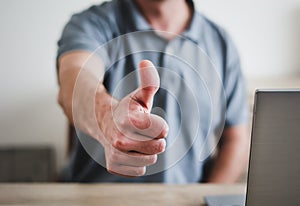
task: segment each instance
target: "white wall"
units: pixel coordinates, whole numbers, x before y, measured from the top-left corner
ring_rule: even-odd
[[[197,0],[197,7],[214,20],[224,26],[230,33],[237,45],[241,55],[245,73],[248,77],[252,78],[264,76],[265,77],[276,77],[284,75],[292,75],[296,73],[300,74],[300,0],[214,0]]]
[[[1,97],[0,110],[0,146],[15,145],[39,145],[50,144],[56,148],[59,168],[63,163],[65,154],[66,136],[66,121],[61,110],[56,103],[57,87],[55,65],[56,43],[61,33],[63,26],[73,12],[82,10],[93,3],[99,3],[101,0],[74,0],[70,1],[64,0],[54,0],[50,1],[30,0],[23,1],[17,0],[2,0],[0,10],[0,93]],[[270,76],[287,75],[299,72],[300,66],[300,27],[300,0],[229,0],[225,1],[219,0],[195,0],[199,9],[204,11],[210,17],[223,25],[232,35],[240,51],[243,60],[245,73],[249,76]]]
[[[58,162],[58,167],[61,167],[65,158],[66,136],[66,120],[61,110],[58,106],[56,102],[58,88],[57,85],[55,61],[56,53],[56,43],[61,33],[63,26],[72,13],[83,9],[92,4],[100,1],[64,0],[54,0],[50,1],[30,0],[23,1],[17,0],[2,0],[0,8],[0,86],[0,96],[1,100],[0,107],[0,146],[29,145],[53,145],[56,150]]]

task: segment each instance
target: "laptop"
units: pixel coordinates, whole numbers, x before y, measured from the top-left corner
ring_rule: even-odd
[[[223,196],[210,196],[204,197],[208,206],[267,206],[300,205],[300,90],[256,90],[253,112],[253,121],[251,139],[251,146],[249,168],[247,190],[246,196],[241,195]]]

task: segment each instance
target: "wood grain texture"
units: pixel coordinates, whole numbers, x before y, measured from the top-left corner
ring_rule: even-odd
[[[246,190],[245,184],[229,185],[197,184],[191,185],[174,185],[152,184],[67,184],[0,184],[0,205],[21,206],[58,206],[62,205],[71,206],[98,206],[102,205],[113,206],[149,206],[153,205],[158,206],[166,205],[177,206],[199,206],[204,205],[203,196],[207,195],[228,194],[244,194]]]

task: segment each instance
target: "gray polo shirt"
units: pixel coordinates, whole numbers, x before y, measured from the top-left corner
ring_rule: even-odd
[[[67,24],[59,41],[58,58],[66,52],[74,50],[84,50],[92,52],[102,58],[105,64],[105,71],[104,84],[109,93],[117,98],[122,98],[139,86],[138,69],[138,63],[145,58],[151,60],[157,68],[161,81],[161,87],[155,96],[152,113],[162,116],[169,124],[170,129],[167,139],[167,147],[165,152],[159,156],[157,164],[147,167],[147,172],[145,176],[133,179],[124,178],[108,173],[104,167],[105,163],[104,152],[102,146],[90,137],[77,130],[76,140],[69,163],[61,176],[64,181],[87,182],[154,182],[177,183],[190,183],[203,181],[205,164],[210,160],[213,155],[224,128],[247,123],[248,119],[248,110],[245,85],[241,71],[239,57],[234,44],[224,30],[195,10],[190,24],[183,34],[169,41],[165,40],[160,34],[152,29],[140,12],[134,0],[113,0],[91,8],[73,16]],[[192,0],[187,2],[194,8]]]

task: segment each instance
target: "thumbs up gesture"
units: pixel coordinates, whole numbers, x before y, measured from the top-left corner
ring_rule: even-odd
[[[140,87],[119,101],[112,100],[110,109],[103,113],[103,117],[99,125],[104,135],[104,139],[100,141],[104,147],[105,151],[106,165],[107,169],[110,173],[133,177],[145,175],[146,167],[156,163],[157,159],[157,154],[164,152],[166,143],[164,138],[167,136],[168,130],[168,124],[160,117],[150,113],[152,108],[153,100],[155,94],[159,88],[160,82],[159,76],[153,64],[150,61],[144,60],[139,64],[140,81],[141,83]]]

